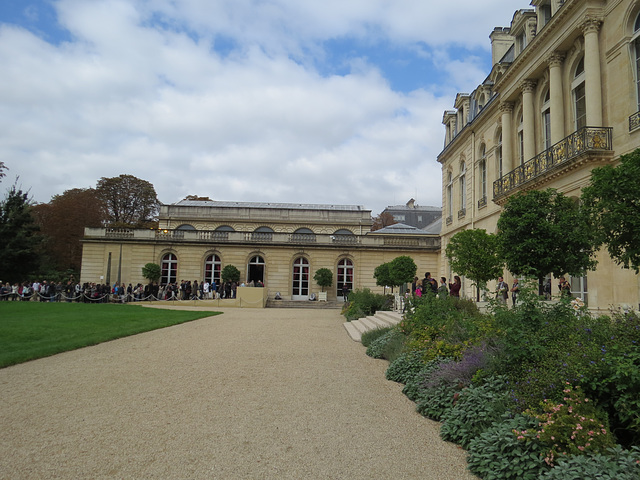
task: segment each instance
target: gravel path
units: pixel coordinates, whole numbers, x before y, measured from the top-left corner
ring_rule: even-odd
[[[5,479],[335,479],[413,479],[462,480],[475,478],[466,471],[465,451],[439,439],[438,424],[416,414],[415,405],[400,393],[402,386],[384,379],[387,362],[366,357],[364,347],[348,338],[338,311],[290,309],[226,309],[222,315],[130,337],[0,370],[0,478]]]

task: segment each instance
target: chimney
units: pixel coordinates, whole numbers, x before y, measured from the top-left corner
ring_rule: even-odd
[[[495,66],[504,56],[514,43],[514,38],[510,33],[510,28],[506,27],[496,27],[490,35],[492,50],[492,66]]]

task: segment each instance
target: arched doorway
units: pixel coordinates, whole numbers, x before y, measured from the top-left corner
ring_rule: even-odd
[[[253,256],[249,262],[248,267],[247,281],[256,284],[259,282],[264,282],[264,278],[265,264],[264,259],[259,255],[255,255],[257,256]]]
[[[353,290],[354,271],[354,267],[353,262],[349,259],[346,258],[339,261],[338,266],[337,284],[336,285],[337,288],[336,293],[338,297],[342,297],[342,287],[346,284],[349,291]]]
[[[293,266],[292,289],[292,300],[308,300],[309,292],[309,263],[307,259],[303,257],[299,257],[295,259]]]

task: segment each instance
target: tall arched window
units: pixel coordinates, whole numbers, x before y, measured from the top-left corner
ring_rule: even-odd
[[[293,267],[292,290],[292,298],[294,300],[307,298],[309,294],[309,263],[307,259],[303,257],[299,257],[294,260]]]
[[[343,285],[347,285],[349,291],[353,290],[354,268],[352,261],[348,259],[343,259],[339,261],[337,270],[338,274],[337,282],[336,286],[337,288],[336,292],[337,296],[342,296],[342,291]]]
[[[543,100],[542,111],[542,121],[543,143],[543,150],[548,150],[551,146],[551,122],[550,99],[550,91],[548,88]]]
[[[586,116],[586,98],[585,81],[584,58],[582,58],[577,64],[572,85],[572,89],[574,108],[575,128],[578,130],[586,126],[587,119]]]
[[[264,282],[265,260],[259,255],[255,255],[257,256],[252,257],[248,265],[248,270],[247,281],[249,282],[253,281],[255,285],[259,282]]]
[[[220,284],[221,274],[221,263],[220,259],[218,255],[213,254],[208,256],[205,261],[204,268],[205,274],[204,279],[210,283],[215,280],[217,286]]]
[[[172,253],[168,253],[163,256],[161,266],[161,284],[165,285],[171,283],[177,282],[177,271],[178,261],[176,256]]]
[[[480,198],[481,202],[486,202],[487,190],[487,175],[486,152],[486,146],[483,144],[480,151],[480,157],[479,168]]]

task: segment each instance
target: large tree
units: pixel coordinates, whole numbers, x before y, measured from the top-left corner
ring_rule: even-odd
[[[477,289],[477,299],[480,300],[480,291],[486,289],[487,282],[497,278],[503,273],[504,262],[499,252],[498,238],[493,234],[489,234],[483,229],[467,229],[459,232],[452,236],[445,249],[445,254],[454,272],[470,279]]]
[[[514,195],[508,200],[498,221],[498,239],[501,254],[509,271],[520,276],[528,276],[538,278],[540,283],[547,274],[552,273],[557,277],[566,274],[577,276],[585,275],[586,271],[595,268],[596,262],[593,257],[596,250],[593,231],[588,227],[587,216],[579,207],[577,202],[552,189],[542,191],[533,191]]]
[[[38,235],[38,228],[33,219],[27,193],[25,193],[13,186],[8,192],[6,197],[0,204],[0,280],[14,282],[28,280],[28,275],[35,273],[40,265],[39,246],[42,238]]]
[[[130,175],[123,174],[117,177],[108,178],[103,177],[97,182],[96,191],[98,196],[104,203],[107,209],[108,219],[109,224],[114,227],[145,227],[152,224],[157,214],[160,203],[153,185],[149,182]]]
[[[638,181],[640,177],[640,148],[631,153],[620,157],[620,164],[615,167],[609,165],[593,169],[590,185],[583,189],[582,199],[583,207],[588,214],[591,223],[597,233],[597,245],[605,245],[610,255],[617,263],[625,268],[633,268],[637,274],[640,270],[640,185]]]
[[[394,218],[393,215],[387,212],[382,212],[377,216],[373,218],[373,223],[370,231],[375,231],[383,228],[397,223]]]
[[[42,233],[46,237],[44,246],[51,268],[65,270],[69,268],[79,273],[82,259],[82,246],[80,242],[84,235],[84,227],[101,227],[107,220],[106,208],[94,189],[72,189],[53,197],[49,203],[33,206],[34,215]]]

